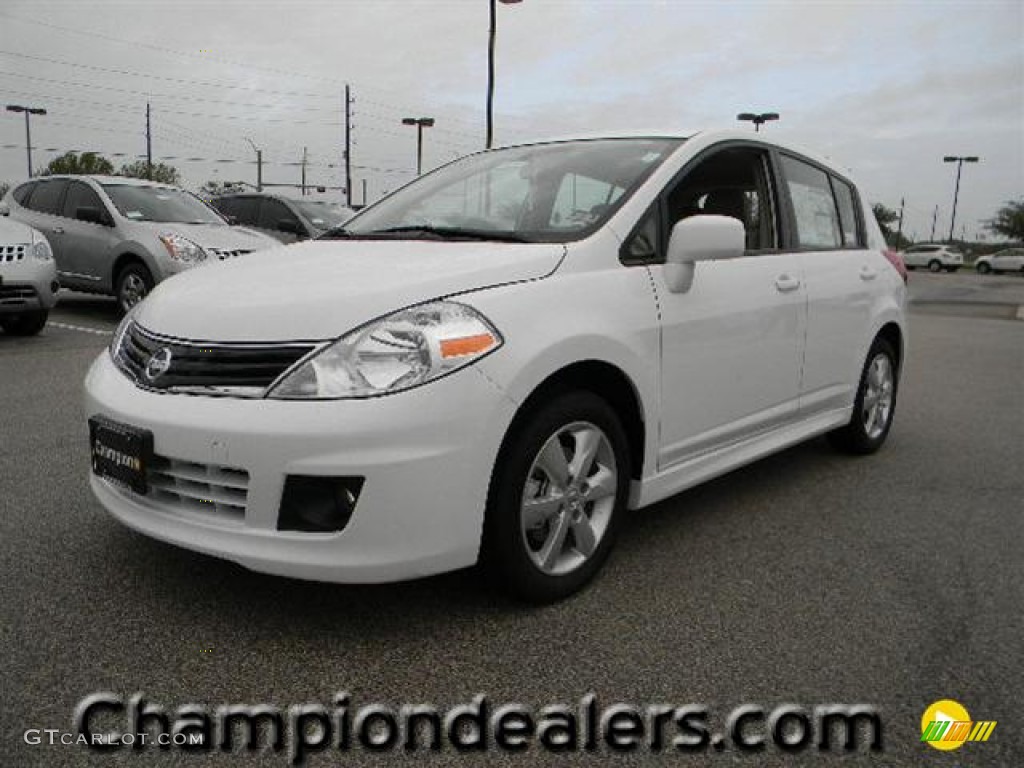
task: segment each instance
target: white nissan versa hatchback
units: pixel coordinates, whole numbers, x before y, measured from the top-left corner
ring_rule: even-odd
[[[729,131],[683,137],[652,135],[539,143],[498,149],[460,159],[416,180],[317,241],[290,246],[286,270],[274,250],[184,273],[160,286],[125,319],[85,380],[94,494],[117,519],[147,535],[272,574],[340,582],[377,582],[417,577],[481,563],[513,594],[532,601],[556,600],[582,587],[605,562],[626,509],[640,508],[792,444],[826,433],[841,448],[861,454],[878,450],[890,430],[906,343],[903,264],[886,247],[865,198],[843,170],[821,158],[745,133]]]

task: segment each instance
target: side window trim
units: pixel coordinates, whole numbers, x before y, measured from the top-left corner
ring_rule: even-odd
[[[664,226],[665,216],[662,203],[662,195],[659,195],[639,218],[634,226],[623,240],[619,250],[619,260],[624,266],[633,267],[664,263],[667,244],[667,237],[664,233]],[[655,223],[657,229],[654,246],[655,250],[654,256],[649,258],[633,258],[628,255],[629,244],[639,235],[650,214],[655,214],[656,219]]]

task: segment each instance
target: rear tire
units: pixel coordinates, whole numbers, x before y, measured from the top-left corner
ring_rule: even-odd
[[[987,274],[993,271],[989,263],[983,262],[976,265],[976,271],[980,274]]]
[[[29,336],[38,334],[45,326],[48,316],[48,310],[38,310],[0,318],[0,327],[9,334],[19,336]]]
[[[118,306],[121,314],[125,314],[145,298],[154,287],[153,277],[146,266],[138,262],[131,262],[122,268],[118,274],[116,280],[115,290]]]
[[[931,260],[928,265],[928,269],[933,273],[937,273],[941,271],[942,267],[941,263],[937,260]]]
[[[584,587],[604,564],[614,544],[628,495],[630,473],[628,441],[618,416],[604,400],[587,390],[564,393],[539,407],[511,430],[500,451],[491,482],[483,535],[481,564],[497,585],[516,599],[541,604],[563,599]]]
[[[878,450],[885,441],[890,430],[894,416],[898,386],[899,372],[894,351],[890,343],[882,337],[875,339],[869,351],[861,376],[850,421],[843,427],[829,433],[828,438],[834,447],[844,452],[859,455],[871,454]]]

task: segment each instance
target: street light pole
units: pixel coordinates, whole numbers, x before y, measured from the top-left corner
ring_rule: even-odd
[[[402,118],[402,125],[415,125],[417,128],[417,175],[422,175],[423,127],[433,127],[435,123],[435,119],[426,117],[414,118]]]
[[[945,156],[943,161],[948,163],[957,162],[957,170],[953,206],[952,211],[949,238],[952,243],[955,229],[955,219],[958,199],[961,171],[963,163],[978,163],[980,159],[976,156]]]
[[[780,120],[779,114],[774,112],[760,113],[755,113],[745,112],[737,115],[737,119],[741,121],[749,121],[754,123],[755,127],[755,132],[759,132],[760,126],[766,122]]]
[[[493,144],[493,108],[495,68],[496,22],[497,24],[496,0],[489,0],[490,25],[489,30],[488,59],[488,74],[486,108],[486,148],[490,149]],[[522,0],[499,0],[504,4],[516,4]]]
[[[26,137],[26,143],[28,174],[29,178],[33,177],[32,164],[30,122],[30,115],[44,115],[48,112],[42,108],[36,108],[19,105],[7,105],[5,110],[15,113],[24,113],[25,117]]]
[[[254,142],[249,137],[244,137],[245,139],[250,145],[256,154],[257,160],[257,191],[262,192],[262,150],[256,146]]]

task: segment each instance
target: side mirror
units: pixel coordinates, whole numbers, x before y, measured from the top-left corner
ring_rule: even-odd
[[[76,207],[75,214],[76,220],[94,224],[110,226],[109,218],[103,210],[97,207],[89,206]]]
[[[283,219],[278,221],[277,227],[278,231],[299,236],[302,236],[306,234],[299,222],[293,219]]]
[[[664,272],[666,283],[672,293],[683,293],[688,291],[692,285],[696,262],[702,261],[728,259],[742,256],[745,249],[746,236],[743,224],[736,218],[714,215],[697,215],[680,220],[673,227],[669,241]]]

